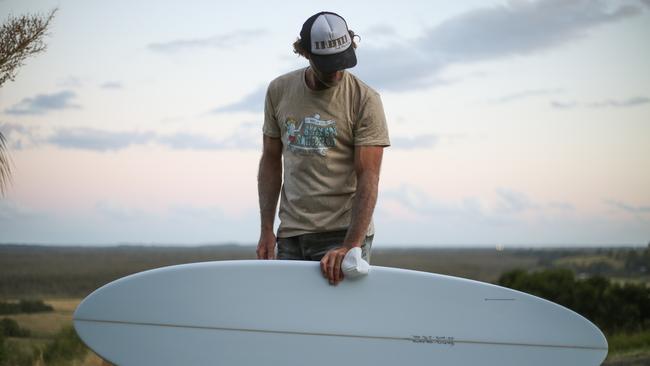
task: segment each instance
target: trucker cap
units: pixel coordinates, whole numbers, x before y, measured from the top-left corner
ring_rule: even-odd
[[[310,53],[310,58],[318,70],[325,73],[329,73],[353,67],[357,64],[357,60],[352,41],[346,22],[341,16],[335,13],[323,11],[312,16],[306,20],[300,33],[301,43],[302,47]]]

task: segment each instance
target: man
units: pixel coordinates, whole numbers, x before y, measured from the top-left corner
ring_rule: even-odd
[[[350,248],[361,247],[363,259],[369,260],[374,231],[372,216],[377,197],[379,177],[383,148],[390,145],[383,107],[378,93],[345,70],[356,65],[354,33],[348,29],[345,20],[334,12],[320,12],[307,19],[294,46],[294,51],[309,60],[309,66],[278,77],[270,83],[266,95],[263,134],[263,152],[258,173],[258,188],[261,219],[261,229],[257,252],[258,259],[274,259],[277,244],[277,259],[320,260],[323,275],[334,285],[344,279],[340,264]],[[275,212],[280,191],[281,197],[279,213],[280,221],[277,238],[273,231]]]

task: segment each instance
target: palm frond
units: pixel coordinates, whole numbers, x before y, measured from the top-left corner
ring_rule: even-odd
[[[11,165],[12,163],[8,151],[5,137],[0,131],[0,197],[4,197],[11,181]]]

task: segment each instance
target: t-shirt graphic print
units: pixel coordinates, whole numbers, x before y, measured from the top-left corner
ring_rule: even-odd
[[[332,120],[322,120],[320,115],[317,113],[312,116],[305,117],[298,126],[294,118],[289,118],[285,121],[286,129],[286,140],[288,143],[288,150],[294,153],[313,154],[317,154],[325,156],[329,148],[336,147],[336,141],[337,131],[336,122]]]

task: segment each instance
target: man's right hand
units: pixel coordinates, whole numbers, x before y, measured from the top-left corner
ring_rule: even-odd
[[[276,237],[273,233],[263,233],[260,237],[257,248],[257,259],[275,259],[276,257],[275,255]]]

